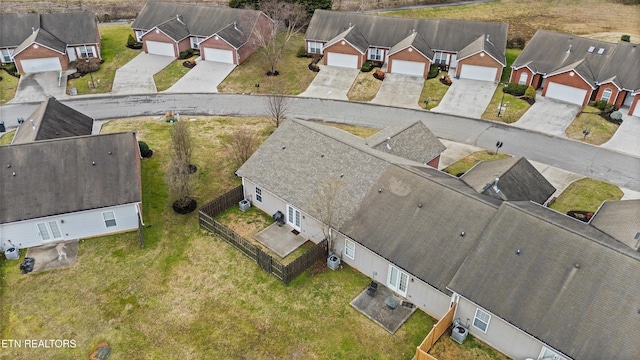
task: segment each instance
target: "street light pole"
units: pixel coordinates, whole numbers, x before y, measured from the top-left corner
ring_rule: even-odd
[[[508,87],[509,83],[505,83],[504,85],[503,92],[497,116],[501,118],[503,105],[505,93],[504,91],[504,88]]]
[[[89,71],[91,82],[90,88],[95,89],[95,84],[92,75],[92,73],[89,68],[89,58],[87,54],[87,58],[86,56],[85,60],[87,64],[87,70],[89,70]]]

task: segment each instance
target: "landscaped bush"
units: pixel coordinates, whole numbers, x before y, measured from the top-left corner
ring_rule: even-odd
[[[149,158],[153,155],[153,151],[151,150],[146,142],[142,141],[138,141],[140,152],[141,156],[144,158]]]
[[[186,59],[192,56],[193,55],[193,51],[192,49],[188,49],[184,51],[181,51],[179,54],[179,59]]]
[[[314,72],[319,72],[320,70],[320,68],[316,63],[312,62],[308,65],[309,70],[313,71]]]
[[[440,78],[440,82],[445,85],[448,86],[450,86],[452,84],[452,80],[450,79],[449,75],[444,75]]]
[[[529,85],[524,94],[524,98],[531,99],[535,99],[536,97],[536,91],[534,87]]]
[[[133,49],[141,49],[142,47],[142,43],[136,41],[132,34],[129,34],[126,47]]]
[[[369,72],[373,70],[374,66],[374,65],[371,61],[367,61],[362,65],[361,70],[363,72]]]
[[[9,63],[2,65],[2,70],[3,68],[6,72],[15,77],[19,77],[15,63]]]
[[[525,39],[521,36],[517,35],[507,40],[507,45],[506,47],[510,49],[524,49],[525,45]]]
[[[621,41],[630,42],[630,35],[622,35],[621,37]]]
[[[439,68],[438,64],[432,64],[430,67],[428,74],[427,79],[431,79],[437,77],[439,72]]]
[[[84,74],[85,74],[99,70],[101,62],[101,60],[97,58],[89,58],[89,60],[87,63],[86,59],[78,59],[76,64],[76,68],[79,73]]]
[[[296,53],[296,55],[298,58],[302,58],[307,56],[306,50],[304,46],[300,46]]]
[[[384,80],[385,74],[384,72],[377,68],[373,75],[373,77],[377,79],[378,80]]]
[[[609,115],[612,120],[621,120],[622,118],[622,113],[619,111],[614,111]]]
[[[527,90],[528,86],[523,84],[509,84],[503,87],[503,92],[510,94],[514,96],[523,96]]]
[[[613,104],[609,104],[607,101],[603,100],[598,100],[600,101],[590,102],[590,106],[594,106],[596,107],[600,110],[605,113],[610,113],[615,110],[615,106]]]

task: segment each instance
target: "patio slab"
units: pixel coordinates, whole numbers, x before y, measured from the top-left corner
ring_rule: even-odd
[[[306,238],[293,232],[294,229],[291,226],[287,225],[278,226],[276,222],[271,225],[254,236],[254,239],[282,258],[284,258],[306,242]]]
[[[382,327],[393,335],[401,326],[417,309],[414,305],[404,301],[398,296],[394,294],[391,290],[379,283],[378,284],[377,290],[373,296],[369,295],[366,288],[354,299],[351,301],[350,305]],[[394,302],[389,300],[395,300],[400,301],[395,309],[392,309],[386,304],[392,302]]]
[[[78,251],[78,240],[76,240],[48,244],[37,247],[29,248],[25,257],[31,257],[35,259],[34,267],[32,272],[37,272],[70,267],[76,263]]]

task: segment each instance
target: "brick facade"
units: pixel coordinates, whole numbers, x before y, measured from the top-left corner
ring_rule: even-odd
[[[18,72],[24,72],[22,67],[21,60],[55,57],[59,58],[62,70],[67,70],[69,62],[68,56],[65,54],[61,54],[58,52],[37,44],[33,44],[15,56],[14,59],[16,66]]]
[[[169,43],[173,45],[174,55],[177,58],[179,54],[176,51],[176,42],[168,36],[162,32],[156,29],[149,32],[142,37],[143,43],[143,49],[145,53],[148,53],[147,45],[147,41],[152,41]]]
[[[221,38],[215,35],[205,40],[200,43],[201,54],[202,60],[207,60],[204,53],[206,48],[212,48],[224,50],[231,50],[233,54],[233,60],[234,64],[238,64],[237,54],[236,49],[227,42]]]
[[[461,60],[456,61],[458,62],[456,72],[456,76],[460,76],[462,65],[473,65],[480,66],[493,67],[497,69],[496,75],[495,82],[499,82],[502,74],[502,69],[503,67],[500,63],[490,56],[488,56],[484,51],[479,53],[471,56]]]
[[[188,37],[178,42],[178,52],[186,51],[187,50],[191,48],[191,42],[190,37]],[[179,53],[178,54],[179,56]]]
[[[528,68],[524,67],[523,68],[516,70],[512,70],[511,76],[509,82],[512,83],[519,84],[520,79],[523,73],[527,74],[527,78],[525,84],[528,85],[532,85],[534,79],[534,75],[532,73]]]
[[[586,105],[591,97],[592,91],[593,89],[586,82],[583,78],[573,71],[569,71],[554,75],[547,78],[547,84],[554,82],[560,84],[577,88],[587,90],[587,94],[583,101],[582,106]],[[546,92],[549,86],[546,86],[542,93],[542,96],[546,96]],[[573,76],[570,75],[573,74]]]
[[[254,30],[250,35],[248,39],[238,50],[239,61],[236,63],[240,64],[250,57],[260,46],[260,42],[257,37],[256,32],[258,32],[264,36],[271,33],[271,21],[265,14],[261,13],[258,18]]]
[[[622,91],[617,88],[613,83],[606,83],[600,85],[593,100],[598,101],[602,99],[603,92],[607,89],[611,89],[611,95],[608,101],[609,104],[614,104],[615,108],[620,108],[622,105],[627,92],[622,90]]]
[[[423,76],[425,78],[427,77],[431,63],[428,58],[412,47],[410,47],[400,51],[389,56],[388,69],[388,73],[393,73],[393,61],[396,60],[412,61],[425,63],[425,66]]]
[[[432,167],[436,169],[438,169],[439,165],[439,162],[441,155],[438,155],[438,156],[426,163],[426,165]]]
[[[365,60],[365,54],[362,54],[357,50],[351,46],[348,42],[344,41],[340,41],[330,46],[323,49],[323,54],[324,52],[323,64],[327,65],[328,58],[327,53],[329,52],[345,54],[356,55],[358,56],[358,62],[357,67],[361,68]]]

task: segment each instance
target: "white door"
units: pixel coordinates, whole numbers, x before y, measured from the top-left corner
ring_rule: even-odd
[[[547,83],[547,89],[545,95],[545,97],[554,99],[575,104],[582,106],[584,100],[587,93],[587,90],[577,88],[552,82],[551,81]]]
[[[389,267],[389,272],[387,282],[388,287],[402,296],[406,298],[409,277],[407,273],[402,272],[401,270],[390,264]]]
[[[301,227],[301,215],[300,211],[291,206],[287,205],[287,217],[286,219],[288,224],[290,225],[296,230],[300,231]]]
[[[75,61],[77,58],[76,53],[76,49],[73,47],[67,47],[67,54],[70,62],[71,61]]]
[[[324,55],[327,56],[327,66],[334,66],[352,68],[358,68],[358,57],[355,55],[344,54],[338,53],[329,52]]]
[[[37,225],[38,231],[40,235],[43,242],[49,242],[57,240],[62,238],[62,237],[57,221],[50,221],[48,222],[38,223]]]
[[[625,97],[624,101],[623,102],[623,106],[625,106],[630,107],[633,101],[634,97],[631,91],[627,91]]]
[[[421,62],[410,61],[400,60],[392,60],[391,65],[392,73],[403,74],[424,77],[425,63]]]
[[[207,61],[212,61],[226,63],[230,64],[234,64],[233,54],[231,50],[227,50],[212,48],[204,48],[204,59]]]
[[[461,69],[460,78],[476,80],[490,81],[495,82],[498,69],[493,67],[479,66],[475,65],[461,64],[462,68]]]
[[[455,54],[451,54],[450,62],[449,66],[452,68],[456,68],[457,66],[457,55]]]
[[[150,54],[168,56],[175,57],[174,45],[171,43],[152,41],[145,41],[147,48],[147,53]]]
[[[636,106],[634,110],[633,115],[634,116],[640,117],[640,100],[636,102]]]
[[[61,64],[59,58],[55,57],[50,58],[30,59],[21,60],[20,62],[25,73],[45,72],[48,71],[58,71],[62,70]]]

